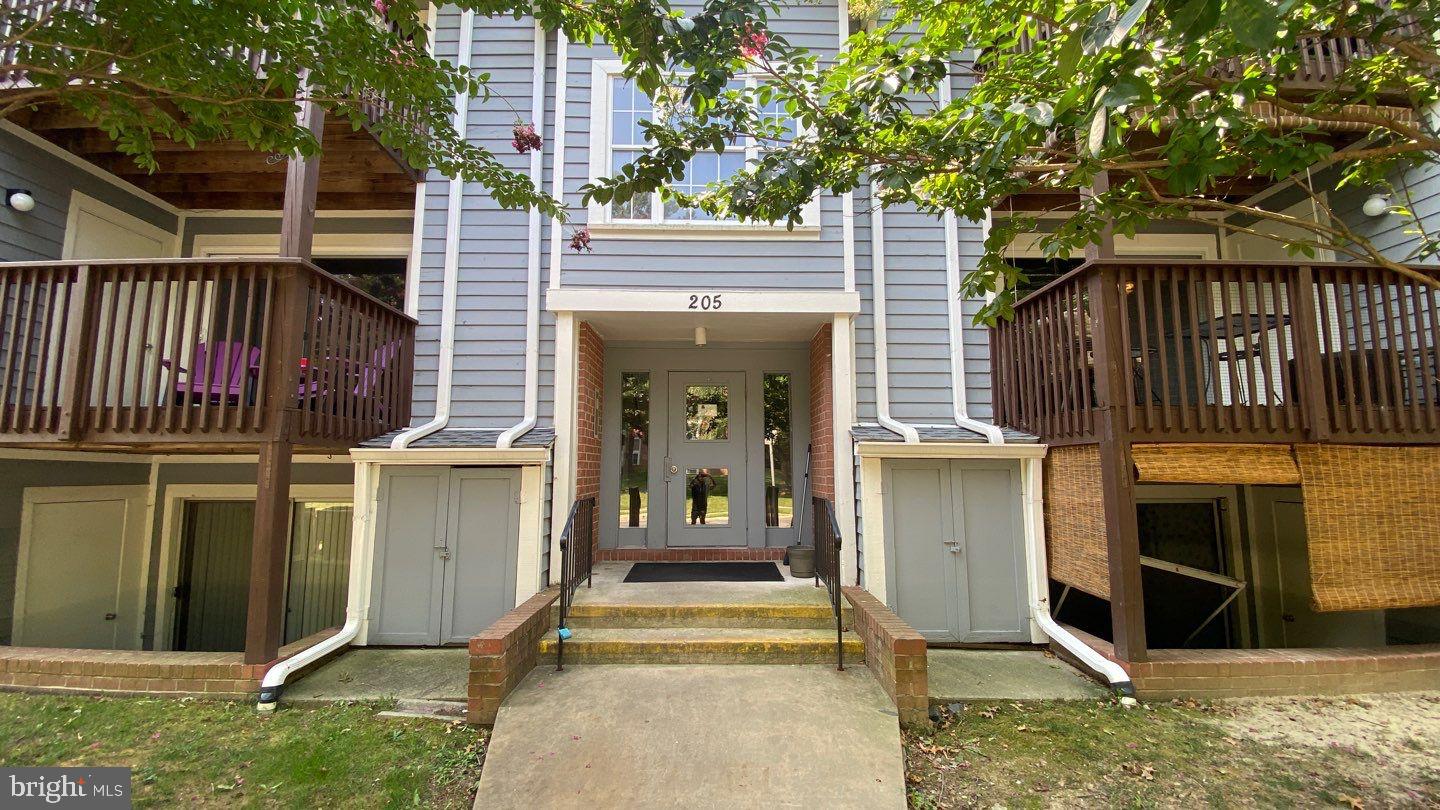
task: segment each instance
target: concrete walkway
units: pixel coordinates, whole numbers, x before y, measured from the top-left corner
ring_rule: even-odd
[[[1002,700],[1056,700],[1102,698],[1108,693],[1101,686],[1058,659],[1036,650],[1004,651],[930,648],[927,653],[929,694],[933,701]]]
[[[353,648],[286,688],[282,694],[282,703],[325,703],[346,700],[416,699],[465,701],[466,697],[469,662],[467,648],[390,649],[386,648]]]
[[[756,807],[904,808],[903,757],[894,708],[869,672],[861,666],[842,673],[822,665],[750,665],[620,666],[572,666],[560,674],[545,666],[534,670],[500,709],[474,805],[477,810],[516,808]]]

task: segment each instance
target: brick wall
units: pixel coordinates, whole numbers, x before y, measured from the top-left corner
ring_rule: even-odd
[[[17,647],[0,648],[0,691],[14,691],[137,694],[178,697],[246,698],[255,696],[269,664],[244,664],[242,653],[105,650]],[[337,631],[329,628],[286,646],[279,651],[282,660],[304,650]],[[290,682],[327,659],[322,659],[289,678]]]
[[[601,453],[601,425],[604,382],[604,341],[587,323],[581,322],[578,335],[577,416],[576,444],[577,448],[576,498],[598,497],[600,489]],[[597,505],[592,518],[592,547],[598,547],[600,510]]]
[[[1440,682],[1440,645],[1411,645],[1371,648],[1315,648],[1216,650],[1165,649],[1149,651],[1149,661],[1131,664],[1117,660],[1110,643],[1071,627],[1076,637],[1128,670],[1139,698],[1157,700],[1177,698],[1217,698],[1298,695],[1331,695],[1435,689]]]
[[[843,589],[844,595],[853,607],[853,629],[865,643],[866,664],[896,705],[901,724],[909,727],[929,725],[928,669],[926,639],[863,588],[851,586]]]
[[[503,616],[483,632],[469,640],[470,665],[468,681],[467,722],[479,725],[493,725],[501,702],[536,666],[539,640],[552,628],[551,606],[559,597],[559,586],[549,588],[535,595]]]
[[[812,339],[809,350],[810,408],[810,439],[812,447],[811,466],[811,490],[813,495],[833,500],[835,496],[833,426],[833,390],[831,334],[833,328],[827,323]]]

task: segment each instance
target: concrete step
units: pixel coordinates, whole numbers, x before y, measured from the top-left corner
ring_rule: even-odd
[[[397,700],[394,710],[378,713],[382,717],[412,719],[434,719],[448,721],[464,720],[467,706],[464,701],[401,698]]]
[[[826,663],[835,661],[836,636],[833,630],[782,628],[666,628],[574,628],[572,638],[565,642],[565,662],[579,664],[624,663],[674,664],[795,664]],[[863,663],[864,643],[857,635],[847,631],[842,638],[846,663]],[[542,662],[554,663],[557,643],[556,635],[551,631],[539,643],[539,654]]]
[[[834,621],[831,607],[826,603],[810,604],[697,603],[689,604],[603,604],[583,603],[571,606],[567,624],[571,629],[588,628],[773,628],[833,630]],[[850,625],[850,612],[848,602],[842,615],[845,627]],[[552,623],[558,622],[559,606],[552,608]]]

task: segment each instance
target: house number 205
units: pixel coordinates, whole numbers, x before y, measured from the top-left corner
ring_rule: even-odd
[[[689,297],[689,304],[688,309],[693,310],[719,310],[722,306],[722,299],[720,294],[706,295],[701,295],[691,294]]]

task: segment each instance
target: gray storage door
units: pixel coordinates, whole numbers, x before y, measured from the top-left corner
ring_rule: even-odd
[[[442,590],[444,566],[442,557],[448,489],[449,468],[412,468],[383,472],[380,484],[380,500],[376,534],[369,643],[397,645],[434,645],[440,642],[440,616],[438,595]]]
[[[440,468],[404,468],[383,472],[380,484],[381,497],[377,529],[368,644],[424,646],[466,642],[514,606],[520,476],[517,468]]]
[[[453,470],[451,474],[447,544],[450,556],[447,563],[444,625],[446,643],[464,643],[497,620],[514,605],[515,575],[518,529],[519,473],[513,468],[471,468]]]
[[[1028,641],[1019,467],[1017,462],[993,460],[898,460],[887,462],[883,467],[886,541],[888,561],[887,589],[891,605],[900,617],[932,641],[955,642]]]

